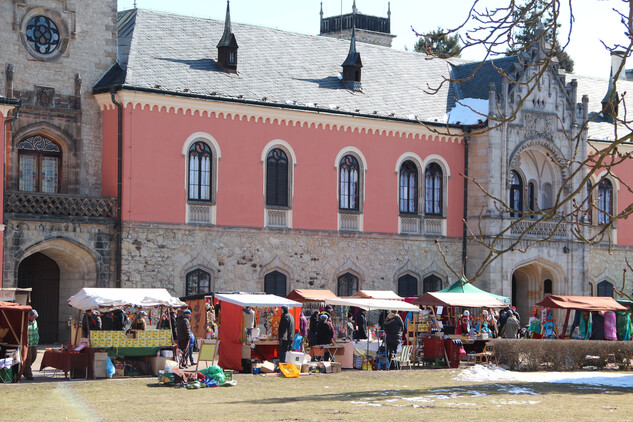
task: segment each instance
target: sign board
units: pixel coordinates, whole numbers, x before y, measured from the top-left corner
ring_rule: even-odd
[[[15,290],[6,290],[0,289],[0,301],[11,302],[15,301]]]

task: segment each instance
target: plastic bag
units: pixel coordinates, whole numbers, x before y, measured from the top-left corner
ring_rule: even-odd
[[[106,374],[108,378],[111,378],[115,373],[115,368],[112,362],[108,356],[106,359]]]
[[[199,372],[215,381],[221,385],[225,383],[226,379],[223,369],[216,365],[214,365],[207,368],[202,369],[197,372]]]

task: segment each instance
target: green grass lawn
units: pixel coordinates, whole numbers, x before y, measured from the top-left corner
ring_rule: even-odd
[[[270,421],[290,420],[295,421],[461,421],[479,420],[496,421],[538,420],[543,421],[625,421],[633,419],[633,396],[630,389],[566,384],[501,382],[487,383],[456,380],[459,369],[386,371],[385,372],[345,371],[339,374],[315,374],[293,379],[246,375],[234,375],[238,386],[195,390],[157,386],[155,378],[114,379],[90,381],[62,381],[10,384],[0,386],[0,420],[32,421],[37,420],[89,420],[121,421],[134,420],[159,421],[171,420]]]

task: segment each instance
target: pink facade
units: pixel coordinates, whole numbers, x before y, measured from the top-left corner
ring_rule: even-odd
[[[184,143],[193,133],[204,132],[216,140],[221,152],[218,169],[217,198],[217,225],[263,227],[265,204],[263,150],[272,140],[282,140],[290,146],[296,158],[291,201],[294,229],[337,230],[337,180],[336,157],[345,147],[355,147],[367,161],[360,165],[368,170],[364,173],[363,232],[398,233],[398,176],[396,166],[402,154],[411,153],[423,160],[432,154],[442,157],[451,173],[447,183],[447,235],[453,237],[462,236],[464,144],[457,138],[407,138],[397,135],[363,133],[310,126],[290,125],[235,118],[211,117],[153,110],[128,105],[123,114],[123,184],[122,221],[186,223],[186,158],[183,154]],[[103,112],[103,196],[116,196],[117,109],[111,108]]]

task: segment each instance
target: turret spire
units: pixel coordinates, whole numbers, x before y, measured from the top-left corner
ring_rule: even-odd
[[[227,6],[224,27],[224,31],[222,37],[217,45],[218,51],[218,64],[226,71],[230,73],[237,73],[237,55],[238,45],[235,36],[232,32],[230,16],[230,1],[227,0]]]

